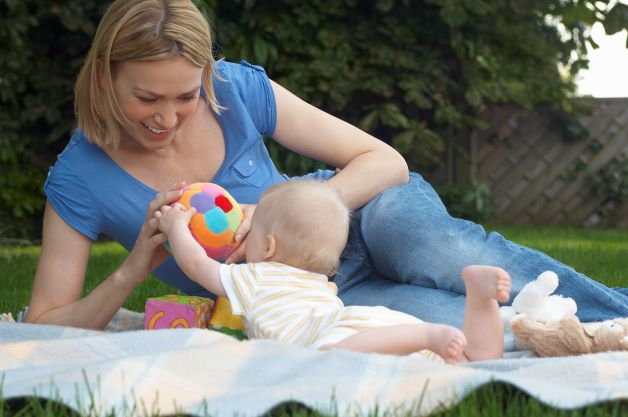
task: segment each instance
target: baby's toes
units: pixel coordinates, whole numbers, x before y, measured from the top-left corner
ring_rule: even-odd
[[[448,363],[455,364],[459,362],[464,350],[466,346],[466,340],[464,337],[456,336],[452,338],[447,347],[445,361]]]
[[[496,292],[496,299],[501,302],[505,302],[508,301],[512,287],[510,277],[506,275],[505,277],[500,277],[497,283]]]

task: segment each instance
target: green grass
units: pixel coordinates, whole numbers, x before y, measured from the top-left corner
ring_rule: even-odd
[[[628,231],[566,228],[562,227],[537,227],[487,226],[487,230],[496,230],[509,239],[545,252],[573,267],[577,270],[612,287],[624,287],[628,285]],[[39,247],[0,247],[0,283],[2,290],[0,301],[0,312],[11,312],[16,313],[28,303],[39,251]],[[91,291],[102,279],[110,274],[122,261],[126,255],[126,251],[115,243],[95,243],[88,267],[84,293]],[[125,307],[135,311],[143,311],[145,299],[149,297],[179,292],[153,278],[149,278],[135,290],[126,302]]]
[[[606,230],[587,230],[559,227],[534,227],[488,226],[486,230],[496,230],[509,239],[545,252],[584,273],[611,287],[628,286],[628,231]],[[538,417],[598,417],[616,417],[628,415],[628,401],[616,401],[571,411],[555,409],[542,404],[514,387],[499,383],[493,383],[476,390],[464,399],[455,407],[435,413],[437,417],[525,416]],[[39,251],[38,247],[14,248],[0,248],[0,283],[2,290],[0,301],[0,312],[17,312],[28,303]],[[121,247],[113,243],[98,243],[94,247],[88,268],[84,294],[92,290],[103,277],[107,276],[120,264],[126,253]],[[3,402],[0,395],[0,417],[26,415],[46,416],[67,415],[58,410],[59,404],[31,400]],[[132,310],[142,311],[146,298],[171,293],[178,293],[152,277],[137,288],[124,306]],[[287,406],[274,409],[269,415],[278,416],[319,416],[302,407]],[[390,410],[380,410],[367,416],[382,416],[399,413]]]
[[[40,251],[40,247],[0,247],[0,284],[2,288],[2,295],[0,299],[0,313],[11,311],[14,315],[28,304],[37,262]],[[96,243],[93,247],[87,270],[83,294],[89,293],[103,279],[109,275],[121,264],[127,253],[125,249],[116,243],[108,242],[104,243]],[[177,290],[163,283],[151,276],[132,293],[125,304],[126,308],[136,311],[143,311],[146,298],[169,294],[180,294]]]
[[[433,413],[430,417],[486,417],[490,416],[501,417],[621,417],[628,414],[628,401],[614,401],[574,410],[563,410],[550,407],[535,400],[513,386],[495,383],[491,383],[484,386],[467,396],[455,407]],[[0,417],[21,417],[26,416],[49,417],[73,417],[77,416],[104,417],[119,417],[110,412],[99,414],[87,407],[83,413],[78,413],[57,401],[40,398],[31,397],[3,400],[0,395]],[[348,414],[335,411],[325,414],[314,411],[299,403],[289,402],[276,406],[259,417],[344,417]],[[358,414],[349,413],[350,417],[409,417],[417,415],[415,412],[401,409],[389,410],[376,409]],[[151,412],[140,412],[139,415],[151,416],[156,415]],[[189,416],[186,414],[176,414],[173,416]]]
[[[584,229],[561,227],[541,227],[487,226],[487,230],[496,230],[509,239],[544,252],[590,277],[599,281],[610,287],[628,287],[628,230],[616,230]]]

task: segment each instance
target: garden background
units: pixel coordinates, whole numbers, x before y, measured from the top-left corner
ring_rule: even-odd
[[[575,76],[587,64],[586,45],[593,42],[588,28],[600,21],[609,35],[628,27],[628,6],[617,1],[555,0],[486,1],[482,0],[331,0],[309,1],[283,0],[196,0],[214,27],[216,57],[262,65],[271,77],[311,103],[366,130],[397,148],[407,159],[411,168],[427,176],[438,188],[452,214],[477,220],[510,223],[569,224],[579,226],[626,227],[628,192],[628,99],[575,99]],[[75,128],[72,91],[75,78],[108,0],[0,0],[0,275],[3,288],[0,312],[19,312],[27,301],[39,251],[39,247],[1,247],[7,245],[38,243],[44,202],[42,187],[47,172]],[[546,252],[590,276],[602,277],[608,286],[625,286],[627,240],[625,231],[501,226],[497,229],[509,238]],[[574,413],[548,408],[510,386],[490,385],[471,395],[457,408],[439,415],[620,416],[625,410],[625,402],[596,406]],[[84,292],[89,292],[126,256],[122,248],[112,243],[98,243],[92,252]],[[311,161],[287,152],[268,140],[271,154],[282,171],[297,174],[319,167]],[[146,298],[172,291],[158,280],[148,280],[132,294],[125,307],[141,312]],[[0,392],[0,414],[22,405],[4,403]],[[65,411],[39,412],[34,415],[65,415]]]
[[[574,100],[576,73],[587,65],[586,43],[594,43],[588,28],[600,21],[609,35],[628,27],[628,6],[618,1],[548,0],[491,1],[479,0],[374,0],[314,1],[197,0],[199,6],[214,25],[216,57],[262,65],[271,77],[304,99],[364,129],[399,149],[412,167],[434,182],[453,214],[480,220],[492,219],[512,223],[572,224],[626,227],[628,191],[627,133],[628,101]],[[38,242],[44,200],[42,187],[47,171],[75,128],[72,91],[74,80],[108,0],[56,1],[32,0],[0,0],[0,238],[3,243]],[[295,175],[318,167],[313,162],[290,153],[269,141],[270,152],[282,171]],[[571,219],[564,216],[578,208],[584,213]]]

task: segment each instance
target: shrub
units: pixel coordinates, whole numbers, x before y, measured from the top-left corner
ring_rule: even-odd
[[[390,0],[367,1],[353,0],[321,0],[316,2],[236,0],[228,2],[205,0],[200,3],[214,22],[220,53],[232,60],[245,59],[264,66],[272,77],[304,99],[360,127],[391,144],[404,155],[414,170],[441,164],[447,129],[458,137],[464,137],[467,130],[484,126],[476,116],[487,104],[507,102],[531,108],[540,103],[555,103],[568,110],[574,86],[572,77],[561,77],[556,64],[561,63],[571,75],[586,66],[585,43],[588,39],[586,26],[606,18],[608,32],[621,30],[627,21],[622,15],[628,7],[620,4],[609,10],[606,2],[566,2],[562,1],[504,2],[477,0],[432,0],[428,1]],[[566,36],[561,36],[556,26],[549,24],[550,17],[564,24]],[[289,172],[306,165],[294,158],[293,165],[285,167]]]
[[[63,147],[75,125],[73,111],[73,82],[86,52],[105,3],[101,1],[87,0],[79,2],[49,2],[33,0],[0,0],[0,120],[0,161],[3,173],[0,177],[0,237],[31,238],[38,236],[44,202],[42,187],[48,168],[54,161],[56,155]]]
[[[474,181],[467,185],[444,185],[437,187],[437,191],[443,202],[452,216],[479,222],[488,220],[497,213],[498,206],[492,197],[489,187],[484,183],[477,183]]]
[[[414,170],[440,164],[447,128],[457,137],[464,137],[466,130],[482,126],[476,114],[489,103],[512,102],[529,107],[545,101],[568,108],[574,82],[560,76],[556,63],[561,63],[571,75],[586,65],[587,26],[604,20],[608,34],[625,28],[627,5],[608,1],[577,1],[546,0],[497,2],[482,0],[426,0],[421,2],[406,0],[327,0],[313,1],[275,0],[195,0],[214,22],[218,55],[237,61],[243,58],[265,67],[270,76],[309,102],[359,126],[396,147],[405,156]],[[0,162],[3,174],[0,178],[0,237],[32,237],[38,233],[44,200],[41,189],[47,170],[75,127],[72,102],[72,86],[98,21],[109,1],[89,0],[63,2],[36,0],[0,0]],[[310,161],[271,144],[270,152],[283,170],[294,175],[318,166]],[[556,27],[547,23],[550,15],[564,23],[567,36],[561,36]]]

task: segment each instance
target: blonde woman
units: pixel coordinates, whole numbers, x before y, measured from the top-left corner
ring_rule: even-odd
[[[103,329],[132,291],[152,272],[163,281],[189,294],[211,296],[208,291],[184,275],[161,245],[166,238],[150,220],[150,213],[177,199],[185,182],[212,181],[226,188],[244,206],[245,218],[237,233],[241,246],[226,262],[243,260],[250,220],[263,190],[286,179],[277,171],[264,146],[261,135],[268,135],[284,147],[340,170],[315,172],[310,177],[326,180],[338,190],[350,209],[356,212],[335,283],[345,304],[384,305],[430,321],[462,326],[465,290],[459,271],[468,264],[494,265],[508,270],[513,280],[513,294],[544,270],[555,270],[561,278],[558,293],[575,298],[581,320],[588,321],[628,315],[627,289],[611,290],[541,253],[509,242],[496,233],[486,234],[480,225],[450,217],[433,189],[416,173],[409,174],[405,160],[385,143],[308,104],[269,79],[263,69],[247,63],[213,62],[210,27],[190,0],[116,0],[110,5],[101,21],[74,88],[78,128],[50,171],[44,187],[47,199],[43,225],[42,252],[35,278],[27,321]],[[121,243],[130,252],[123,262],[89,294],[81,296],[92,243],[103,234]]]

